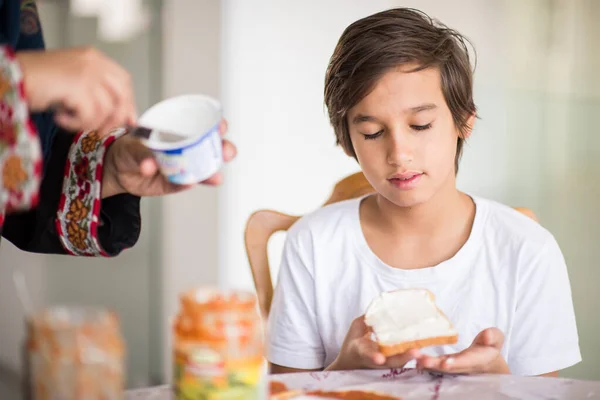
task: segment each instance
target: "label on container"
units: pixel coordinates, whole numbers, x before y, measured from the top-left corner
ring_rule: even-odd
[[[232,400],[257,400],[265,398],[264,387],[265,372],[262,358],[258,359],[247,359],[225,360],[220,353],[209,347],[195,347],[186,351],[175,352],[174,369],[174,387],[177,400],[219,400],[223,399]]]
[[[178,184],[192,184],[201,182],[216,173],[223,163],[222,144],[218,126],[216,126],[196,142],[179,149],[161,150],[153,150],[154,155],[159,165],[161,172],[172,182]]]

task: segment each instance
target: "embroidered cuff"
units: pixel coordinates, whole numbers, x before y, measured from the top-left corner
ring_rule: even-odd
[[[125,133],[126,129],[117,129],[105,138],[100,139],[95,132],[82,132],[77,135],[71,147],[65,167],[65,173],[62,192],[59,204],[56,225],[61,242],[66,251],[72,255],[85,256],[109,256],[100,243],[98,236],[98,229],[101,207],[101,199],[102,171],[105,153],[112,142]]]
[[[0,177],[1,181],[0,200],[0,211],[10,212],[27,210],[37,205],[43,165],[43,158],[39,138],[35,127],[29,116],[29,111],[25,97],[22,72],[12,50],[6,46],[0,46]]]

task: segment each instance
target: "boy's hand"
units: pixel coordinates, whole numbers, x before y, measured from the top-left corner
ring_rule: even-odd
[[[403,354],[387,357],[379,351],[378,344],[371,340],[371,332],[364,320],[364,315],[353,321],[347,334],[339,354],[332,364],[325,369],[328,370],[372,369],[381,368],[400,368],[420,353],[414,349]]]
[[[500,352],[504,341],[504,335],[498,328],[488,328],[478,334],[470,347],[458,353],[439,357],[433,357],[422,354],[417,355],[417,368],[449,373],[485,373],[510,374],[509,367]]]

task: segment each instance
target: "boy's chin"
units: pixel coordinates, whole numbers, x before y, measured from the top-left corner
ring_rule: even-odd
[[[431,196],[428,196],[420,190],[415,189],[410,191],[398,192],[387,193],[385,196],[389,202],[393,204],[398,207],[405,208],[413,208],[421,205],[427,202]]]

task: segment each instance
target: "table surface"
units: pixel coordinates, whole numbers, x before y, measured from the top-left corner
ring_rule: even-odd
[[[327,391],[356,390],[373,391],[398,397],[404,400],[421,400],[496,399],[500,400],[519,399],[527,400],[592,399],[600,399],[600,381],[586,381],[560,378],[520,377],[505,375],[441,375],[429,373],[422,373],[412,369],[394,369],[375,371],[344,371],[288,374],[270,376],[269,380],[283,383],[289,390],[323,390]],[[171,389],[167,386],[157,387],[127,391],[126,400],[171,400]],[[298,400],[312,398],[301,394],[293,398]]]

